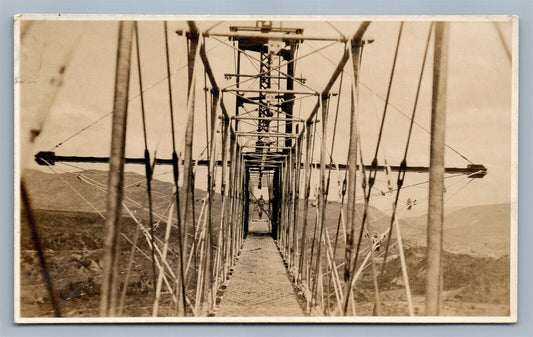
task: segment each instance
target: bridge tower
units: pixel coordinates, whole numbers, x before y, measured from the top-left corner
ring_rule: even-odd
[[[236,88],[240,89],[242,81],[259,80],[256,89],[237,91],[235,113],[235,131],[243,132],[240,136],[241,144],[250,149],[245,154],[247,176],[255,184],[247,184],[248,190],[245,196],[244,207],[249,207],[249,195],[253,186],[262,189],[265,181],[270,181],[270,185],[278,191],[282,182],[280,172],[281,161],[293,148],[293,140],[291,136],[294,131],[293,109],[295,97],[294,88],[294,81],[305,82],[300,78],[295,78],[295,57],[299,44],[303,41],[296,39],[285,40],[269,37],[254,37],[244,36],[232,38],[237,45],[236,74],[225,74],[226,78],[235,77]],[[230,32],[250,32],[275,33],[286,35],[303,35],[303,29],[275,27],[272,21],[257,21],[255,26],[230,26]],[[276,240],[278,231],[281,203],[281,198],[276,197],[270,200],[272,212],[271,213],[272,235]],[[258,60],[256,68],[259,72],[255,74],[246,73],[243,68],[243,56],[249,53],[258,56],[253,60]],[[239,122],[240,118],[255,122],[256,126],[254,133],[244,133],[251,130]],[[248,217],[243,225],[248,229]],[[280,193],[273,193],[275,197]]]

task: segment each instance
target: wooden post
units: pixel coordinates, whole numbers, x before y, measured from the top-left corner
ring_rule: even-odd
[[[290,239],[290,234],[289,230],[290,226],[288,219],[289,212],[290,208],[290,199],[289,195],[290,187],[290,168],[291,155],[290,152],[288,156],[283,165],[282,188],[283,193],[282,204],[282,231],[283,237],[281,241],[282,247],[284,254],[285,259],[290,259],[289,253],[290,249],[289,245]]]
[[[119,27],[115,82],[111,147],[108,183],[107,212],[106,231],[104,245],[103,267],[104,271],[102,287],[102,294],[100,304],[100,313],[101,317],[115,316],[118,290],[118,278],[120,251],[119,239],[121,230],[120,225],[123,189],[123,176],[126,132],[130,69],[132,41],[134,26],[134,21],[120,21]]]
[[[324,94],[321,99],[322,113],[322,127],[320,159],[320,186],[317,207],[319,211],[318,226],[319,226],[318,237],[317,257],[315,271],[316,270],[313,293],[315,300],[316,300],[319,283],[322,288],[322,275],[322,244],[324,233],[325,222],[326,202],[325,196],[326,188],[325,172],[327,153],[326,154],[328,115],[328,102],[329,98]],[[322,307],[325,303],[321,303]]]
[[[233,135],[231,135],[230,140],[230,161],[231,159],[228,189],[228,193],[230,197],[229,218],[228,216],[229,229],[228,227],[229,235],[229,244],[228,242],[229,256],[230,260],[229,263],[230,269],[233,264],[234,259],[235,255],[234,244],[234,232],[236,216],[235,215],[235,203],[236,205],[235,189],[236,179],[235,181],[236,169],[236,161],[237,156],[236,143],[236,137]]]
[[[236,73],[238,74],[236,77],[236,88],[239,89],[240,87],[240,75],[239,77],[241,66],[241,59],[240,40],[237,40],[237,58]],[[235,110],[235,116],[239,116],[239,107],[243,105],[242,104],[239,92],[237,92]],[[235,120],[235,131],[239,130],[239,119]]]
[[[249,221],[250,215],[249,217],[250,199],[250,192],[249,187],[250,189],[249,183],[250,175],[249,168],[245,167],[243,191],[244,195],[244,213],[243,232],[243,237],[242,235],[243,240],[247,236],[249,227]]]
[[[301,253],[299,263],[297,278],[302,281],[303,277],[302,272],[307,269],[305,266],[306,262],[307,236],[307,223],[308,225],[307,217],[309,202],[310,187],[311,171],[310,163],[312,155],[311,152],[311,128],[313,124],[307,123],[305,127],[306,129],[306,154],[304,168],[304,199],[303,222],[302,230],[301,249]]]
[[[296,266],[297,262],[296,256],[298,252],[298,222],[299,200],[300,179],[301,165],[301,157],[302,153],[301,148],[301,137],[296,140],[295,146],[296,148],[296,159],[294,173],[294,194],[293,198],[294,202],[294,206],[292,216],[293,228],[293,256],[292,267],[295,269],[299,268]],[[298,134],[298,124],[296,128]]]
[[[222,245],[216,248],[219,250],[223,260],[223,279],[226,279],[226,274],[229,268],[226,263],[228,259],[227,249],[228,245],[228,220],[229,214],[228,210],[226,177],[227,165],[228,143],[228,137],[230,129],[229,126],[229,120],[223,118],[222,137],[222,149],[221,188],[222,205],[221,222],[221,231],[218,235],[224,238],[220,241]]]
[[[280,200],[279,195],[280,197],[280,168],[275,168],[273,179],[273,193],[274,197],[272,201],[272,210],[271,214],[272,228],[272,236],[274,240],[278,240],[278,233],[280,229],[279,216]]]
[[[449,24],[444,22],[437,22],[435,26],[435,42],[434,53],[431,132],[429,195],[428,224],[427,235],[427,269],[425,315],[430,316],[438,316],[441,312],[442,273],[441,258],[443,239],[443,199],[444,177],[445,138],[446,116],[447,82],[448,52]]]
[[[347,315],[348,306],[351,295],[351,283],[353,270],[350,269],[354,258],[353,244],[356,226],[357,226],[355,213],[356,209],[356,191],[357,151],[357,116],[359,88],[358,83],[360,63],[360,58],[362,50],[362,38],[370,22],[363,22],[351,42],[351,52],[353,67],[352,92],[352,103],[350,125],[350,136],[348,154],[348,189],[347,191],[348,197],[346,217],[346,223],[348,227],[346,243],[345,258],[344,280],[345,284],[343,294],[344,294],[343,313]]]
[[[280,171],[280,183],[281,181],[280,188],[280,208],[279,212],[280,214],[279,220],[278,237],[278,245],[284,259],[285,257],[284,252],[285,254],[284,244],[286,232],[285,229],[286,220],[285,217],[286,205],[285,207],[286,201],[286,189],[287,175],[286,164],[285,162],[281,164]]]
[[[196,69],[196,62],[199,51],[198,35],[193,30],[188,37],[188,84],[187,107],[187,120],[184,145],[184,164],[183,189],[183,194],[181,212],[181,229],[183,262],[187,260],[187,253],[188,247],[187,240],[188,224],[187,226],[188,212],[191,204],[194,208],[193,194],[193,190],[191,189],[193,169],[192,158],[194,131],[195,102],[197,70]],[[189,24],[192,30],[196,26]],[[187,273],[186,269],[183,273]]]
[[[219,98],[219,93],[214,91],[211,107],[210,126],[210,130],[205,132],[210,132],[211,136],[210,139],[211,139],[209,151],[208,182],[207,186],[208,188],[207,218],[206,245],[206,278],[205,285],[207,287],[208,306],[209,310],[213,310],[214,306],[213,274],[213,257],[212,244],[213,224],[212,213],[214,198],[214,176],[216,159],[215,146],[216,120],[216,114]]]
[[[289,155],[287,164],[288,174],[288,187],[287,191],[288,195],[287,216],[287,227],[288,235],[287,239],[288,255],[288,264],[289,268],[292,267],[292,262],[294,250],[293,242],[294,232],[294,225],[293,218],[292,214],[294,213],[294,177],[295,169],[294,171],[295,155],[295,148],[294,146]]]
[[[247,174],[248,170],[244,161],[243,155],[241,152],[240,157],[240,177],[241,183],[240,187],[241,195],[241,205],[240,209],[241,215],[241,225],[237,229],[237,233],[238,247],[241,247],[246,234],[249,212],[249,195]]]
[[[242,189],[242,182],[241,175],[242,171],[241,164],[241,151],[238,145],[238,141],[236,139],[235,144],[235,162],[234,171],[234,182],[235,186],[234,191],[234,205],[232,211],[233,215],[232,217],[233,229],[232,233],[233,255],[235,258],[238,254],[239,250],[239,240],[237,235],[239,228],[242,224],[242,215],[241,217],[242,203],[241,197]]]

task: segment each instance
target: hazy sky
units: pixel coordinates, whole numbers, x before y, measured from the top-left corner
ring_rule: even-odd
[[[97,21],[36,21],[22,24],[21,69],[17,77],[20,87],[22,157],[25,167],[38,167],[30,160],[35,152],[51,149],[60,142],[111,111],[112,106],[118,23]],[[500,29],[505,44],[511,48],[511,22],[472,22],[451,22],[450,30],[446,142],[473,162],[483,164],[488,168],[488,175],[465,186],[465,177],[447,179],[448,188],[445,197],[451,206],[510,202],[511,128],[511,66],[496,27]],[[371,89],[380,97],[385,97],[392,64],[399,22],[372,22],[365,36],[376,40],[364,49],[361,72],[360,107],[359,121],[364,160],[367,164],[371,161],[376,143],[379,122],[384,106],[383,100],[373,95]],[[139,22],[141,56],[150,151],[157,149],[158,157],[170,158],[171,146],[163,28],[163,22]],[[404,26],[390,101],[398,109],[407,115],[411,114],[429,23],[409,21]],[[185,22],[169,22],[169,32],[174,108],[175,106],[178,149],[182,150],[186,111],[186,39],[173,33],[177,29],[186,29]],[[307,78],[306,85],[319,91],[324,87],[342,54],[343,43],[337,43],[297,62],[296,75]],[[57,154],[107,156],[109,152],[111,118],[107,118],[55,149]],[[127,156],[142,157],[144,149],[135,53],[132,63],[127,141]],[[409,121],[391,106],[388,110],[382,146],[391,165],[398,165],[403,155]],[[350,83],[351,62],[347,62],[340,97],[339,120],[333,157],[339,163],[345,163],[349,139]],[[225,44],[210,38],[205,40],[209,58],[220,86],[225,87],[234,83],[234,79],[226,80],[222,74],[235,71],[234,51]],[[360,23],[346,21],[318,22],[274,21],[276,26],[303,28],[306,34],[337,35],[331,25],[347,35],[353,35]],[[415,121],[429,131],[431,102],[432,46],[431,42]],[[408,157],[408,165],[429,165],[429,134],[415,125]],[[205,146],[205,115],[203,91],[203,69],[199,66],[194,152],[196,158]],[[294,114],[306,118],[317,98],[307,98],[295,103]],[[427,199],[427,184],[402,191],[402,198]],[[298,47],[300,57],[331,43],[329,42],[306,42]],[[452,151],[446,150],[446,166],[467,166],[467,162]],[[43,131],[31,148],[24,146],[30,129],[41,126]],[[407,174],[405,185],[428,180],[427,174]],[[58,68],[67,64],[62,83],[54,97]],[[230,112],[234,111],[235,96],[225,93],[224,100]],[[334,107],[338,104],[334,98],[330,105],[330,135],[333,128]],[[219,32],[228,32],[228,26],[238,24],[225,22],[212,29]],[[251,73],[254,67],[243,57],[243,72]],[[376,205],[384,210],[390,202],[377,197]],[[202,187],[205,170],[199,167],[197,183]],[[381,173],[376,190],[385,190],[384,177]],[[201,30],[212,26],[216,21],[197,23]],[[81,165],[87,168],[106,169],[105,165]],[[142,173],[144,168],[128,166],[127,169]],[[171,180],[171,174],[156,177],[162,180]],[[336,187],[332,186],[333,196],[329,199],[336,200]],[[166,172],[170,168],[162,167],[155,174]],[[252,21],[237,23],[244,25],[255,25]],[[73,170],[58,164],[57,169]],[[336,93],[339,89],[338,81],[333,88]],[[251,88],[258,88],[257,81]],[[383,152],[379,160],[383,164]]]

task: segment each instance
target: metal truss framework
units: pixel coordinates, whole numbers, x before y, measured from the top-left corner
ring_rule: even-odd
[[[161,297],[161,281],[167,286],[167,293],[176,304],[176,315],[208,315],[213,313],[220,285],[227,280],[247,233],[253,186],[268,186],[272,234],[285,260],[293,282],[304,294],[308,311],[328,315],[353,315],[356,308],[352,291],[361,272],[371,264],[373,269],[378,258],[371,241],[367,246],[365,259],[359,262],[356,257],[362,247],[354,239],[357,228],[361,229],[360,242],[364,225],[356,216],[356,186],[358,176],[371,183],[377,171],[386,173],[429,172],[435,198],[431,199],[433,209],[439,209],[438,191],[434,188],[446,173],[464,174],[471,178],[481,178],[488,172],[484,166],[472,164],[461,168],[444,168],[443,163],[436,165],[443,151],[443,140],[432,141],[432,167],[412,167],[405,164],[393,165],[364,164],[360,158],[357,120],[358,78],[365,33],[371,22],[363,22],[353,36],[322,37],[305,35],[302,29],[281,29],[272,26],[271,22],[259,22],[255,27],[231,27],[229,33],[200,32],[193,21],[186,35],[188,43],[188,86],[185,146],[182,158],[154,159],[152,165],[172,165],[176,173],[182,166],[183,182],[181,186],[176,185],[175,218],[169,213],[169,223],[177,222],[180,239],[179,258],[172,267],[167,259],[168,237],[156,251],[159,284],[157,298]],[[333,87],[348,64],[352,66],[352,103],[348,160],[346,164],[334,163],[327,150],[329,108]],[[305,85],[305,79],[295,77],[295,65],[299,58],[297,54],[299,44],[306,40],[344,43],[344,50],[338,63],[322,90],[315,90]],[[124,158],[124,143],[115,137],[115,129],[125,131],[127,109],[118,96],[115,109],[114,125],[113,147],[118,149],[109,157],[56,156],[54,152],[39,152],[35,158],[39,164],[50,165],[61,162],[111,163],[113,173],[122,174],[124,164],[146,164],[146,158]],[[209,123],[206,161],[193,159],[195,104],[195,90],[200,61],[207,76],[212,105],[208,107]],[[226,78],[235,78],[235,85],[222,89],[217,82],[206,51],[204,39],[222,37],[234,41],[236,45],[226,44],[237,52],[237,72],[224,74]],[[325,218],[331,170],[346,172],[345,180],[338,178],[340,206],[336,237],[331,238]],[[208,174],[205,210],[197,218],[193,212],[195,167],[206,166]],[[114,289],[118,289],[113,271],[115,260],[106,261],[107,291],[103,294],[102,315],[113,315],[118,311]],[[317,203],[314,231],[308,219],[312,170],[319,170],[319,187],[315,197]],[[131,45],[131,33],[123,29],[117,63],[124,72],[129,71],[127,59]],[[300,99],[316,99],[316,104],[304,120],[293,115],[294,101]],[[216,224],[214,214],[215,184],[217,169],[221,170],[220,192],[221,208],[220,221]],[[109,189],[110,200],[114,198],[114,214],[120,212],[121,200],[114,197],[122,187],[118,179]],[[438,289],[429,289],[428,313],[438,314]],[[243,55],[257,64],[258,74],[241,74]],[[234,114],[230,115],[224,103],[224,94],[235,96],[236,104]],[[108,213],[108,229],[117,230],[120,219]],[[445,26],[439,22],[436,35],[439,42],[445,39]],[[241,85],[255,79],[259,80],[258,88],[244,89]],[[343,240],[344,258],[341,262],[337,255],[339,240]],[[437,102],[433,111],[434,116],[443,114],[442,102]],[[313,161],[315,141],[320,147],[319,161]],[[113,256],[115,238],[106,247],[106,254]],[[435,71],[441,71],[435,86],[442,86],[444,70],[437,67]],[[220,119],[220,149],[216,148],[217,123]],[[379,289],[376,281],[376,312],[379,316]],[[438,235],[438,213],[432,227]],[[123,93],[124,83],[117,81],[117,90]],[[368,200],[371,194],[362,186],[362,192]],[[438,65],[444,61],[436,54]],[[113,239],[119,235],[114,232],[110,232]],[[154,304],[154,317],[159,312]],[[188,228],[187,224],[192,222],[195,226]],[[304,217],[296,216],[303,210]],[[248,127],[244,122],[255,123]]]

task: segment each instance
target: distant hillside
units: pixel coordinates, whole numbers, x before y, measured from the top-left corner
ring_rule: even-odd
[[[444,236],[444,249],[450,252],[483,256],[499,257],[510,254],[510,204],[487,205],[464,207],[455,207],[445,215]],[[402,237],[407,245],[420,246],[425,247],[427,238],[427,214],[414,217],[403,218],[399,221],[401,228]],[[390,211],[384,212],[369,205],[367,219],[367,229],[370,233],[374,232],[381,233],[385,232],[390,226]],[[334,229],[338,220],[340,203],[332,202],[327,205],[326,218],[327,226]],[[316,208],[311,207],[308,216],[308,223],[314,225],[316,214]],[[364,204],[357,204],[357,211],[360,217],[364,211]],[[392,237],[396,238],[396,232],[393,230]],[[335,235],[333,231],[330,235]]]
[[[494,204],[492,205],[471,206],[453,210],[445,215],[444,234],[444,246],[447,251],[497,257],[510,254],[510,204]],[[427,215],[417,217],[404,219],[408,226],[403,232],[406,233],[405,237],[410,240],[414,241],[423,246],[426,246],[426,233]],[[414,228],[408,233],[407,233],[412,226]]]
[[[25,175],[35,217],[40,230],[41,243],[47,259],[50,273],[67,316],[97,316],[100,296],[105,221],[95,213],[95,208],[105,216],[107,172],[90,170],[77,173],[51,174],[28,170]],[[453,301],[462,311],[467,306],[472,309],[479,304],[499,304],[504,315],[508,311],[510,270],[509,247],[509,204],[468,207],[452,210],[446,215],[445,234],[445,249],[449,251],[443,254],[445,300],[448,307]],[[42,277],[26,217],[21,217],[20,237],[21,249],[21,312],[22,316],[51,315],[45,283]],[[405,255],[412,293],[419,297],[424,294],[426,273],[426,216],[419,216],[400,220],[405,246]],[[142,258],[137,253],[138,258],[133,266],[125,313],[134,316],[149,316],[152,302],[151,268],[150,259]],[[402,273],[396,248],[391,249],[385,271],[382,288],[384,296],[391,296],[389,310],[405,312],[402,302],[396,294],[403,293]],[[125,193],[128,206],[146,224],[147,214],[146,208],[147,200],[144,176],[133,173],[125,173]],[[358,281],[355,294],[362,307],[368,305],[368,314],[372,313],[373,289],[372,273],[367,269]],[[154,207],[156,215],[164,213],[172,196],[173,184],[154,180]],[[390,213],[369,206],[367,229],[371,232],[384,232],[390,224]],[[340,204],[336,201],[327,204],[326,218],[327,232],[332,239],[336,234]],[[134,221],[124,213],[121,230],[125,237],[131,239],[138,227]],[[121,238],[120,273],[125,273],[131,243]],[[307,241],[314,239],[316,207],[309,206]],[[221,196],[217,194],[213,206],[213,221],[220,224]],[[199,200],[205,196],[205,191],[195,190],[195,213],[197,218],[203,206]],[[341,264],[344,259],[344,241],[339,239],[335,257]],[[165,234],[166,225],[164,217],[162,223],[153,233],[162,241]],[[171,248],[169,262],[174,269],[177,265],[177,252]],[[174,314],[174,304],[169,300],[161,306],[170,315]],[[139,248],[149,257],[148,240],[139,240]],[[195,228],[190,218],[187,227],[190,236]],[[177,231],[173,230],[169,242],[177,242]],[[364,204],[357,204],[359,217],[363,214]],[[214,226],[213,237],[218,237],[218,226]],[[251,210],[252,219],[258,215]],[[191,281],[189,286],[194,287],[196,282]],[[365,239],[362,248],[370,241]],[[297,216],[302,217],[301,207]],[[298,218],[299,227],[304,223]]]
[[[105,214],[107,195],[106,189],[108,176],[107,172],[95,170],[87,170],[82,172],[51,174],[36,170],[26,170],[25,175],[26,182],[33,208],[46,210],[63,211],[95,212],[95,209]],[[141,213],[146,215],[147,202],[146,181],[145,177],[136,173],[126,172],[124,176],[124,199],[130,209],[136,213],[145,210]],[[159,214],[164,212],[169,206],[173,193],[173,184],[153,179],[152,184],[154,213]],[[195,199],[204,198],[206,192],[196,189]]]
[[[497,204],[455,208],[446,214],[444,244],[446,251],[497,257],[509,254],[510,244],[510,204]],[[25,176],[33,208],[46,210],[92,212],[96,211],[81,196],[102,213],[105,209],[107,195],[98,186],[106,187],[107,183],[107,172],[94,170],[72,173],[50,174],[35,170],[27,170]],[[125,173],[125,190],[126,200],[130,209],[146,216],[147,199],[144,176],[134,173]],[[427,215],[418,216],[400,220],[404,239],[420,246],[426,246],[426,229]],[[173,188],[172,184],[153,179],[154,214],[162,214],[169,205]],[[384,232],[390,224],[390,215],[370,206],[368,214],[368,228],[370,232]],[[340,203],[331,201],[327,208],[326,221],[333,230],[338,220]],[[308,221],[311,231],[315,221],[316,208],[309,206]],[[196,189],[194,198],[199,199],[205,197],[205,191]],[[363,215],[364,204],[357,204],[358,215]],[[216,200],[214,207],[218,210],[220,200]],[[255,216],[252,208],[251,217]]]

